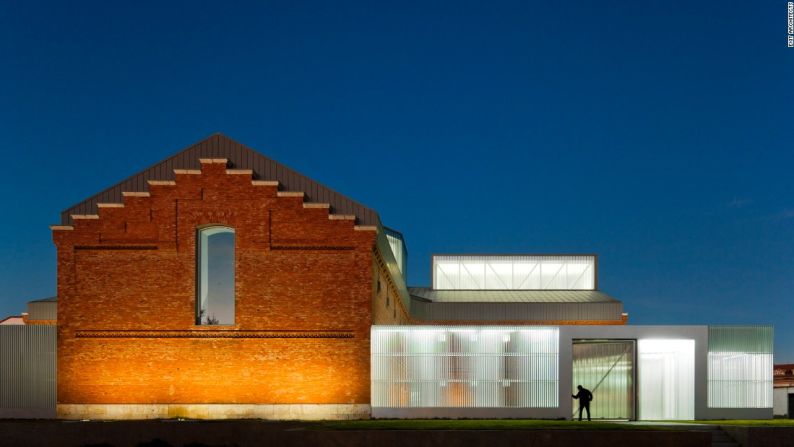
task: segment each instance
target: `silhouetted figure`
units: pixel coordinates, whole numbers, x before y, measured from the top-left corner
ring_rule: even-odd
[[[587,420],[590,421],[591,420],[590,413],[590,403],[593,399],[593,396],[591,392],[580,385],[577,386],[578,392],[576,395],[572,395],[573,398],[579,400],[579,421],[582,421],[582,412],[585,408],[587,412]]]

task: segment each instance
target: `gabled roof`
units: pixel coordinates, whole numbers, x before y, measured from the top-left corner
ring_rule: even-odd
[[[8,316],[0,321],[0,325],[25,325],[24,318],[21,316]]]
[[[86,215],[97,214],[97,203],[123,203],[122,192],[144,192],[148,190],[148,180],[175,180],[174,169],[201,169],[199,158],[226,158],[235,169],[253,169],[255,179],[280,181],[280,189],[286,191],[304,192],[306,202],[314,202],[329,203],[333,211],[338,214],[356,215],[358,224],[380,226],[379,215],[373,210],[299,173],[220,133],[217,133],[209,137],[87,199],[61,212],[61,223],[69,226],[72,222],[71,215]]]

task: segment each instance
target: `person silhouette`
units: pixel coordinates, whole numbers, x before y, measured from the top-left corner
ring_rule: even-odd
[[[577,385],[578,392],[576,395],[572,395],[572,398],[579,400],[579,421],[582,421],[582,413],[583,409],[587,409],[587,420],[590,421],[591,420],[590,409],[590,403],[593,399],[592,393],[588,390],[582,387],[582,385]]]

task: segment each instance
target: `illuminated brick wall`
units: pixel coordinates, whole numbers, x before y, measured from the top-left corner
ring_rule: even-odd
[[[373,309],[372,319],[374,325],[404,325],[412,323],[408,310],[404,306],[397,289],[379,252],[373,255],[373,269],[374,271],[372,289],[373,293],[372,310]]]
[[[251,171],[227,170],[225,160],[203,160],[201,171],[177,171],[175,182],[150,182],[149,193],[125,194],[124,203],[100,206],[98,216],[76,216],[73,227],[53,226],[53,237],[58,250],[58,404],[369,404],[369,338],[372,316],[375,227],[357,227],[351,217],[330,215],[327,206],[305,203],[301,194],[278,192],[275,183],[252,181]],[[207,223],[231,226],[236,231],[235,326],[195,326],[196,228]]]

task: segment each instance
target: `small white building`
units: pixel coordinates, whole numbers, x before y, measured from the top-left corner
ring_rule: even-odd
[[[773,402],[774,406],[773,411],[774,417],[783,418],[794,418],[794,364],[780,364],[774,366],[774,381]]]

